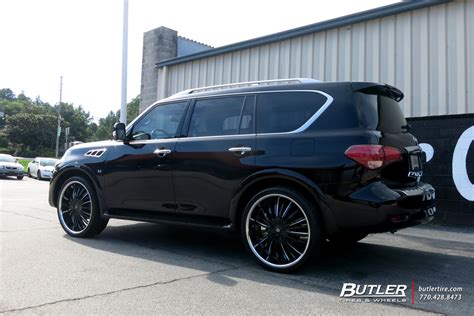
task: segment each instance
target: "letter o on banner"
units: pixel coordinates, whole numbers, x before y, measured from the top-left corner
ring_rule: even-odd
[[[474,201],[474,184],[470,180],[468,175],[467,164],[467,154],[469,150],[470,145],[474,140],[474,126],[472,126],[464,131],[459,138],[454,150],[452,164],[452,174],[454,183],[459,193],[466,199],[470,201]]]

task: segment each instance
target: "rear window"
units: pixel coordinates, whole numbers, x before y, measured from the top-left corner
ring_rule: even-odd
[[[360,119],[365,127],[389,133],[395,133],[406,132],[407,124],[400,106],[398,102],[388,97],[379,95],[360,93],[362,92],[357,92],[355,95],[358,106]]]
[[[257,133],[269,133],[288,132],[293,131],[299,128],[309,120],[326,101],[326,97],[318,93],[312,92],[278,92],[273,93],[265,93],[258,95],[257,102]]]

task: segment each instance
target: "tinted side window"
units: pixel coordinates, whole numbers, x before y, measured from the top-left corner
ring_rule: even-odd
[[[149,112],[136,123],[133,128],[132,137],[134,139],[155,139],[175,137],[179,125],[187,105],[187,101],[184,102],[172,103],[157,106]]]
[[[266,133],[289,132],[297,129],[307,122],[326,101],[326,97],[318,93],[310,92],[279,92],[277,93],[267,93],[259,94],[257,100],[257,133]]]
[[[377,129],[390,133],[398,133],[406,131],[406,127],[407,123],[404,116],[400,106],[398,102],[390,98],[383,96],[378,96],[379,125]]]
[[[398,102],[390,98],[381,95],[367,94],[358,92],[355,94],[359,109],[359,116],[364,126],[370,129],[377,129],[377,130],[389,133],[396,133],[405,132],[407,123],[400,106]]]
[[[231,97],[197,100],[194,109],[191,119],[188,135],[190,137],[228,135],[234,135],[238,133],[239,120],[241,115],[244,99],[243,95],[238,97]]]

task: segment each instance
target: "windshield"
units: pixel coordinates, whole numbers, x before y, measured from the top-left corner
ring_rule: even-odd
[[[40,161],[40,165],[43,166],[54,166],[57,160],[58,159],[41,159]]]
[[[10,155],[0,155],[0,162],[14,162],[16,161],[15,158]]]

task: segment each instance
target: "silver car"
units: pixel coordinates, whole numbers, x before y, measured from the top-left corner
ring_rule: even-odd
[[[0,154],[0,177],[11,176],[16,176],[18,180],[19,180],[23,179],[24,169],[22,165],[18,163],[16,159],[12,156],[7,154]]]

